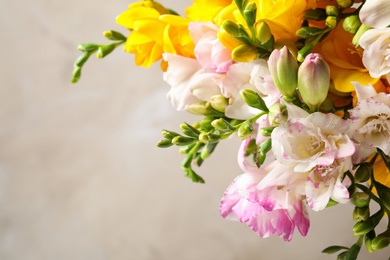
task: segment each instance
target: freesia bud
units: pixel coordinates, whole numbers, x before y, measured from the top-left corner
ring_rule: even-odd
[[[273,104],[269,109],[268,119],[271,127],[275,127],[287,121],[288,115],[286,105],[282,104]]]
[[[367,220],[370,216],[370,211],[368,206],[364,206],[366,207],[355,207],[353,213],[353,219],[355,222],[359,222]]]
[[[328,28],[332,29],[336,28],[337,24],[337,17],[335,16],[328,16],[325,21],[325,25],[326,24]]]
[[[250,106],[266,112],[268,111],[268,109],[264,101],[257,92],[254,91],[250,89],[243,89],[240,94],[244,101]]]
[[[326,14],[329,16],[338,16],[339,14],[339,10],[336,6],[328,5],[325,10],[326,10]]]
[[[373,250],[377,250],[382,249],[386,247],[390,244],[390,238],[386,236],[382,235],[378,235],[377,237],[372,240],[371,245],[371,246]]]
[[[370,219],[368,219],[368,220],[356,223],[353,227],[354,235],[355,236],[360,236],[365,234],[369,232],[375,228],[375,226],[374,222]]]
[[[211,97],[209,101],[210,101],[211,106],[216,110],[220,112],[224,112],[226,108],[228,105],[228,100],[222,95],[215,95]]]
[[[295,91],[297,86],[297,80],[298,64],[296,60],[286,46],[279,50],[275,49],[271,54],[269,58],[268,63],[271,75],[275,84],[281,93],[286,97],[291,98],[295,95]]]
[[[330,81],[330,70],[328,65],[322,57],[322,56],[316,53],[312,53],[307,55],[305,59],[299,68],[298,73],[298,88],[300,93],[303,100],[308,106],[312,112],[317,111],[322,103],[326,98],[328,93]]]
[[[215,143],[219,141],[220,140],[220,136],[216,134],[206,133],[201,133],[199,136],[199,141],[206,144],[213,143]]]
[[[245,139],[250,136],[253,130],[253,126],[249,123],[245,121],[245,123],[244,121],[240,127],[239,127],[238,131],[238,135],[241,139]]]
[[[369,232],[365,235],[365,246],[367,250],[369,253],[373,253],[374,251],[372,247],[372,241],[375,237],[375,231],[373,230]]]
[[[353,15],[346,17],[343,22],[343,29],[348,32],[352,34],[355,34],[359,28],[361,24],[360,20],[358,16],[359,15]]]
[[[354,193],[351,199],[352,204],[353,204],[358,207],[362,207],[367,206],[370,200],[370,195],[367,194],[363,192],[358,192]]]
[[[357,182],[359,183],[368,181],[372,173],[373,169],[371,165],[367,163],[362,163],[357,170],[354,176],[355,182]]]
[[[239,46],[235,47],[231,54],[232,59],[237,62],[247,62],[255,60],[258,58],[258,54],[256,49],[254,46],[247,44],[243,44]]]
[[[336,0],[338,6],[339,6],[344,9],[346,8],[350,8],[348,7],[352,6],[353,2],[353,0]]]
[[[359,41],[363,34],[370,29],[372,28],[364,24],[361,24],[359,28],[355,34],[352,40],[352,43],[356,46],[354,47],[358,47],[359,45]]]

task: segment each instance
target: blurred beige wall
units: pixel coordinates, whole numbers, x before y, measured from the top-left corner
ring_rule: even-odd
[[[311,228],[307,237],[302,239],[297,231],[292,242],[286,243],[279,237],[261,239],[243,224],[222,219],[219,215],[219,202],[226,187],[241,172],[236,164],[236,152],[240,142],[232,140],[224,142],[198,172],[206,179],[206,185],[195,184],[183,176],[180,166],[182,157],[176,148],[160,149],[155,147],[163,128],[178,130],[178,125],[184,121],[194,122],[196,118],[174,111],[165,97],[168,88],[157,65],[147,70],[133,66],[133,57],[119,50],[104,60],[91,59],[86,65],[80,82],[76,85],[69,84],[73,61],[80,54],[76,49],[77,44],[83,42],[106,42],[100,33],[108,28],[127,33],[115,23],[115,17],[128,7],[128,1],[80,0],[7,0],[0,0],[1,61],[0,68],[0,259],[54,260],[84,259],[105,260],[111,259],[160,260],[273,259],[336,259],[320,253],[322,249],[332,244],[352,245],[356,240],[352,236],[352,206],[334,207],[318,214],[310,210]],[[181,12],[190,1],[160,1]],[[361,259],[387,259],[388,250],[371,255],[363,254]]]

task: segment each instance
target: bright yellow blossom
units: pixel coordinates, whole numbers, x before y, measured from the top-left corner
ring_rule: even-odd
[[[194,0],[194,2],[192,6],[188,7],[185,11],[186,15],[193,21],[213,21],[214,18],[218,13],[221,9],[231,4],[232,0]]]
[[[149,67],[152,64],[162,58],[162,53],[166,52],[176,54],[187,57],[193,57],[194,45],[189,34],[188,27],[189,19],[173,15],[165,14],[168,12],[160,5],[156,6],[156,2],[152,1],[145,1],[130,5],[128,9],[117,17],[117,23],[129,29],[131,32],[124,46],[125,51],[130,53],[135,54],[135,62],[137,66]]]

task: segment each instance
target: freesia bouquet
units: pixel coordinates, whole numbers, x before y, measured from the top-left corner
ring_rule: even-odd
[[[184,17],[154,0],[145,0],[131,4],[117,19],[117,23],[130,31],[128,38],[117,31],[106,31],[103,35],[113,42],[105,45],[93,44],[80,44],[79,49],[84,53],[74,62],[73,83],[79,79],[82,66],[94,52],[101,59],[119,46],[124,45],[124,50],[135,55],[135,65],[146,67],[160,61],[163,79],[171,86],[167,96],[174,108],[202,116],[197,123],[180,125],[181,133],[165,130],[158,147],[179,146],[184,158],[181,165],[186,176],[197,182],[205,182],[193,169],[213,153],[219,142],[228,138],[242,138],[242,144],[238,150],[238,163],[244,173],[238,176],[227,189],[221,201],[220,212],[224,218],[235,219],[247,225],[262,238],[275,234],[287,241],[291,241],[295,228],[305,237],[309,228],[308,208],[317,212],[337,204],[354,203],[354,221],[353,234],[358,240],[353,246],[332,246],[325,249],[324,253],[338,253],[338,259],[356,259],[362,246],[371,253],[390,245],[390,221],[386,230],[378,230],[378,223],[390,219],[390,0],[195,0],[185,11]]]

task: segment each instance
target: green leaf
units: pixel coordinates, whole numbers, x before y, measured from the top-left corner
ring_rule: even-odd
[[[322,252],[323,253],[329,254],[333,254],[341,250],[349,250],[349,248],[344,246],[340,246],[334,245],[335,246],[330,246],[324,249]]]

